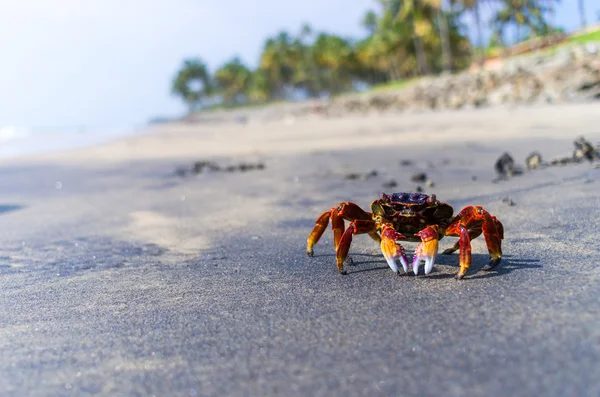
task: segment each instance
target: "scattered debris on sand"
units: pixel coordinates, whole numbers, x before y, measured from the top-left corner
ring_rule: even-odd
[[[182,177],[199,174],[205,172],[245,172],[253,170],[265,170],[265,164],[261,162],[253,163],[242,162],[225,166],[222,166],[212,161],[204,160],[193,162],[192,167],[177,167],[175,170],[175,175]]]
[[[494,166],[497,174],[498,174],[499,179],[506,179],[513,176],[522,174],[521,169],[516,165],[514,160],[512,156],[507,152],[505,152],[499,157]]]
[[[536,169],[541,167],[543,163],[542,161],[542,157],[540,153],[536,151],[533,151],[526,159],[526,163],[527,169]]]
[[[389,189],[397,187],[398,183],[393,179],[383,183],[382,186],[384,188]]]
[[[581,161],[585,159],[591,162],[598,160],[600,160],[600,151],[596,148],[588,141],[583,137],[578,137],[573,143],[575,147],[573,154],[573,158],[577,161]]]
[[[416,173],[411,177],[411,181],[418,183],[423,183],[427,181],[427,174],[422,172],[418,173]]]
[[[501,202],[509,206],[514,206],[517,204],[509,197],[504,197]]]
[[[359,180],[365,181],[367,180],[378,176],[378,171],[376,170],[371,170],[370,172],[362,174],[363,173],[356,173],[354,172],[345,174],[344,179],[349,180],[356,180],[361,179]]]

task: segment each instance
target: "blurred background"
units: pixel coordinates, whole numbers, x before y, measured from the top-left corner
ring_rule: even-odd
[[[0,10],[0,157],[90,145],[142,131],[148,123],[180,118],[198,110],[258,105],[281,101],[331,97],[349,92],[400,86],[420,76],[463,71],[514,55],[571,42],[599,42],[600,1],[594,0],[329,0],[290,2],[267,0],[222,2],[205,0],[100,0],[82,2],[78,0],[3,0]],[[550,44],[540,39],[554,37]]]

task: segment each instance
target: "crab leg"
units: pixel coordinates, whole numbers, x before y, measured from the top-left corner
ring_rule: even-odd
[[[478,226],[471,228],[468,230],[469,234],[469,239],[472,240],[480,236],[483,231],[480,225],[476,225]],[[443,255],[448,255],[453,253],[459,249],[460,247],[460,241],[457,241],[453,246],[453,247],[447,249],[442,252]]]
[[[483,227],[484,236],[490,256],[490,261],[488,265],[484,266],[483,270],[491,270],[499,264],[502,256],[501,241],[503,238],[503,224],[494,216],[490,216],[491,220],[484,222]]]
[[[501,245],[501,241],[503,238],[503,226],[500,221],[490,214],[480,206],[475,207],[470,206],[463,209],[456,217],[446,230],[447,235],[459,236],[460,253],[459,258],[460,269],[456,276],[457,279],[462,279],[465,275],[471,263],[471,247],[470,243],[472,233],[482,229],[488,250],[490,254],[490,263],[484,267],[484,270],[490,270],[499,264],[502,256]]]
[[[340,274],[346,274],[343,263],[347,257],[352,240],[352,234],[363,234],[368,233],[370,234],[376,230],[376,225],[374,221],[370,220],[356,220],[350,223],[350,224],[341,237],[339,244],[336,250],[336,265]]]
[[[344,219],[351,221],[358,220],[364,220],[371,221],[372,214],[365,211],[356,204],[351,202],[343,202],[329,210],[322,213],[317,219],[314,227],[307,240],[307,246],[306,251],[308,256],[313,256],[314,252],[313,248],[322,236],[329,223],[330,218],[332,222],[332,228],[334,236],[334,246],[337,251],[340,241],[345,229]],[[367,232],[371,238],[380,243],[380,238],[374,227]]]
[[[339,215],[338,210],[334,208],[331,210],[331,214],[332,228],[334,240],[334,248],[337,250],[341,238],[343,233],[344,233],[345,227],[344,219]]]
[[[421,261],[425,260],[425,273],[426,275],[430,273],[434,265],[438,250],[439,227],[436,225],[431,225],[417,233],[414,234],[421,237],[422,242],[417,246],[412,265],[414,274],[417,275],[419,266]]]
[[[460,269],[456,276],[455,275],[456,279],[461,279],[465,276],[467,271],[470,266],[472,257],[471,252],[470,238],[468,231],[466,227],[462,225],[459,226],[460,233],[459,240],[460,248],[459,259],[459,263]]]
[[[329,223],[329,219],[334,209],[323,212],[316,221],[316,224],[309,236],[307,240],[307,247],[306,249],[307,255],[312,257],[314,254],[313,246],[317,243],[326,229]]]
[[[404,274],[408,272],[408,262],[403,247],[395,241],[406,237],[395,230],[392,225],[388,224],[383,226],[381,241],[381,248],[383,255],[391,269],[396,273],[398,273],[398,269],[397,262],[400,261],[404,270]]]

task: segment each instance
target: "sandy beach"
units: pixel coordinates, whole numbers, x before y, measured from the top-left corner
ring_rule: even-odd
[[[422,396],[531,396],[596,395],[600,393],[600,292],[599,249],[600,169],[588,162],[537,169],[497,182],[493,163],[506,151],[522,166],[530,152],[539,151],[545,160],[572,155],[574,138],[582,136],[594,144],[600,143],[600,104],[583,104],[388,114],[324,118],[315,116],[271,122],[168,124],[150,127],[148,133],[89,148],[3,160],[0,169],[0,395],[13,396],[272,396],[391,395]],[[458,255],[439,255],[431,276],[394,276],[376,244],[368,237],[356,236],[350,251],[354,264],[343,277],[337,272],[330,230],[316,246],[314,258],[305,256],[306,239],[319,213],[342,201],[353,201],[365,208],[383,192],[415,191],[417,185],[453,206],[455,213],[467,205],[481,205],[504,223],[503,262],[492,272],[482,271],[489,258],[483,237],[473,241],[473,262],[466,278],[457,282]],[[199,160],[219,165],[220,171],[187,172]],[[264,164],[264,169],[230,172],[222,170],[241,164]],[[433,187],[410,181],[416,172],[425,172]],[[449,237],[440,241],[441,250],[450,247],[457,239]],[[405,243],[411,257],[417,244]]]

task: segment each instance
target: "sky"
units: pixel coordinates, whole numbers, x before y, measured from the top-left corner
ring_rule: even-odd
[[[0,0],[0,126],[17,126],[31,128],[103,128],[140,125],[156,116],[176,116],[185,112],[185,106],[170,93],[171,82],[183,59],[198,56],[206,61],[211,71],[236,55],[252,67],[256,66],[265,38],[284,30],[295,34],[306,21],[315,29],[352,37],[362,37],[367,33],[359,24],[366,10],[378,8],[376,0],[306,0],[300,1],[260,0]],[[557,10],[557,22],[569,31],[578,26],[579,19],[575,0],[562,0]],[[600,0],[586,0],[588,22],[595,21]]]

